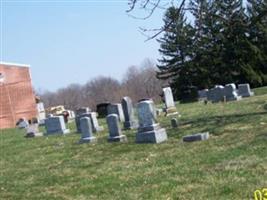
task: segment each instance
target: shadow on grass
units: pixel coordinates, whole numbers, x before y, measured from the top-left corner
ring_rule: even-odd
[[[198,128],[197,127],[203,128],[203,131],[208,131],[215,135],[219,135],[223,133],[220,133],[219,129],[232,124],[242,123],[243,124],[251,124],[253,121],[255,124],[255,117],[258,116],[266,115],[267,113],[267,112],[254,112],[256,113],[237,114],[227,115],[217,116],[219,115],[214,116],[199,118],[197,118],[193,120],[186,121],[181,123],[182,126],[191,125],[190,127],[184,129]]]

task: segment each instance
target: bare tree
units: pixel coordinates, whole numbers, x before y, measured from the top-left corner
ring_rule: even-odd
[[[178,17],[184,8],[187,1],[188,0],[167,0],[169,1],[161,0],[128,0],[129,9],[126,12],[131,16],[134,18],[139,19],[145,20],[151,17],[156,10],[157,9],[166,9],[171,6],[175,6],[179,9],[177,9],[178,15]],[[147,37],[146,41],[153,39],[157,37],[162,33],[168,29],[169,27],[173,22],[174,21],[170,21],[170,23],[159,28],[155,28],[149,29],[140,27],[141,33]],[[134,15],[130,14],[136,9],[140,9],[145,11],[146,15],[142,17],[138,17]],[[152,35],[150,34],[148,33],[152,33]]]
[[[141,99],[144,98],[152,98],[156,101],[160,101],[160,96],[159,96],[162,90],[162,81],[158,80],[156,77],[156,69],[155,65],[151,60],[147,59],[143,62],[143,63],[142,67],[138,68],[139,67],[133,66],[129,67],[125,75],[124,76],[122,88],[123,87],[124,94],[129,96],[136,102]]]

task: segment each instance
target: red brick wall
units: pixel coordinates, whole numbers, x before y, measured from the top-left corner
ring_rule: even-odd
[[[28,67],[23,67],[14,65],[4,64],[0,64],[0,73],[4,74],[5,80],[4,78],[4,83],[0,83],[0,129],[6,128],[10,128],[15,127],[15,124],[19,118],[23,118],[30,119],[37,116],[37,112],[34,94],[31,82],[31,79]]]

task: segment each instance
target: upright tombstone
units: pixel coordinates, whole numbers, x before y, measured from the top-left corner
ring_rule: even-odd
[[[87,113],[89,113],[91,111],[89,107],[82,107],[78,109],[77,109],[75,114],[77,115],[81,115]]]
[[[238,87],[238,94],[242,97],[249,97],[254,95],[254,92],[251,91],[250,86],[249,84],[239,84]]]
[[[165,129],[160,127],[159,123],[157,121],[157,117],[156,112],[154,106],[154,102],[152,101],[144,101],[139,103],[138,104],[138,114],[139,124],[138,131],[136,135],[136,143],[159,143],[163,142],[167,140],[167,136],[166,131]]]
[[[201,100],[206,100],[207,98],[208,89],[202,89],[204,90],[199,90],[198,93],[198,98],[201,102]]]
[[[121,130],[119,122],[119,119],[117,114],[111,114],[107,116],[107,122],[109,131],[109,135],[108,140],[110,142],[123,142],[127,141],[127,137],[126,136],[121,134]]]
[[[38,123],[32,123],[34,124],[30,124],[26,129],[26,134],[25,136],[26,138],[37,137],[43,136],[43,133],[39,132],[39,127]]]
[[[25,129],[29,126],[29,122],[24,118],[21,118],[21,120],[20,118],[16,124],[16,126],[20,129],[26,128]]]
[[[171,120],[171,124],[172,128],[177,128],[178,126],[178,122],[176,118],[172,118]]]
[[[113,114],[117,114],[119,118],[120,122],[124,122],[125,120],[124,114],[123,112],[122,105],[120,104],[110,104],[108,107],[108,115]]]
[[[97,113],[95,112],[91,112],[90,111],[89,116],[91,120],[93,132],[99,132],[104,130],[103,126],[100,126],[97,119]]]
[[[93,136],[93,134],[91,120],[89,117],[82,117],[80,120],[81,131],[82,135],[81,133],[81,138],[79,142],[80,143],[90,143],[95,142],[97,141],[96,137]]]
[[[46,118],[46,114],[43,102],[40,102],[36,104],[38,113],[38,118],[39,124],[44,124],[45,118]]]
[[[111,104],[108,102],[104,103],[97,104],[96,108],[97,106],[96,110],[97,108],[98,117],[103,118],[107,116],[108,114],[108,106]]]
[[[63,116],[53,116],[55,117],[50,117],[46,119],[45,120],[45,127],[48,135],[51,134],[66,134],[70,132],[70,130],[66,128],[66,127]]]
[[[78,133],[81,133],[80,119],[84,117],[88,117],[90,118],[93,132],[98,132],[103,130],[103,128],[101,125],[100,127],[97,119],[96,114],[95,112],[88,112],[90,113],[85,113],[78,115],[77,114],[75,120],[76,124],[76,128]]]
[[[224,87],[220,85],[216,85],[214,88],[210,89],[207,93],[207,99],[213,103],[216,103],[224,100]]]
[[[175,106],[175,103],[173,97],[172,91],[170,87],[165,87],[167,88],[163,88],[163,93],[164,97],[165,107],[167,115],[176,114],[178,114],[177,110]]]
[[[134,115],[134,110],[131,98],[129,97],[123,97],[122,102],[122,106],[125,119],[124,126],[125,129],[130,129],[137,128],[137,122]]]
[[[235,84],[231,83],[233,84],[227,84],[224,89],[224,94],[226,101],[233,101],[240,100],[242,97],[238,95],[238,92],[237,92]]]

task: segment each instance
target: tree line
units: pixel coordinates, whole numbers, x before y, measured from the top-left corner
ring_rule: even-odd
[[[104,103],[108,102],[113,103],[120,103],[123,96],[130,96],[134,103],[141,99],[146,98],[153,98],[154,101],[159,102],[161,99],[160,95],[162,92],[162,87],[165,81],[159,81],[156,77],[156,69],[155,63],[148,59],[145,59],[141,67],[135,66],[130,66],[126,71],[121,82],[116,79],[111,77],[104,76],[100,76],[93,79],[89,81],[84,85],[76,84],[72,84],[66,87],[61,88],[54,92],[47,91],[43,92],[39,92],[39,96],[44,103],[46,108],[51,106],[64,105],[66,109],[75,110],[79,108],[84,106],[89,107],[94,110],[96,109],[96,105],[100,103]]]
[[[173,6],[167,9],[163,18],[164,24],[162,37],[158,41],[160,44],[160,52],[162,56],[159,60],[157,78],[165,80],[169,80],[176,98],[185,100],[194,99],[198,89],[210,88],[217,84],[223,85],[229,83],[250,83],[252,87],[262,86],[267,84],[267,0],[248,0],[245,2],[241,0],[191,0],[188,4],[184,4],[182,8]]]

